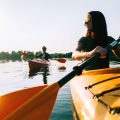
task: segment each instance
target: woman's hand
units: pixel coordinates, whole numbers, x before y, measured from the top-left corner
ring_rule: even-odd
[[[90,52],[91,56],[97,53],[100,53],[101,54],[100,58],[105,58],[107,53],[107,50],[104,48],[100,46],[97,46],[95,49]]]
[[[107,50],[104,48],[100,46],[97,46],[96,48],[89,52],[79,51],[74,51],[72,55],[72,58],[78,60],[84,60],[85,58],[89,58],[96,54],[96,53],[100,53],[101,54],[100,58],[106,58]]]

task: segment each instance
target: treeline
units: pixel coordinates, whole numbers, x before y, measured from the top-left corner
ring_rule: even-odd
[[[27,51],[27,55],[25,56],[21,56],[21,53],[24,51],[19,51],[15,52],[17,51],[12,51],[11,53],[7,52],[0,52],[0,61],[5,61],[3,60],[7,61],[11,60],[12,61],[20,61],[25,60],[26,61],[27,60],[37,58],[35,57],[40,55],[39,54],[43,53],[40,51],[33,53],[35,52]],[[68,52],[70,53],[57,53],[49,54],[53,57],[51,58],[71,58],[72,54],[72,52]],[[118,58],[116,58],[112,53],[110,55],[110,59],[113,61],[120,61]]]
[[[35,52],[36,53],[29,51],[27,51],[27,55],[25,56],[21,56],[21,53],[24,51],[19,51],[15,52],[17,51],[12,51],[11,53],[7,52],[0,52],[0,60],[2,60],[3,62],[3,60],[7,61],[11,60],[12,61],[19,61],[32,59],[36,58],[34,57],[37,56],[42,53],[41,51]],[[64,53],[66,54],[62,53],[58,53],[50,54],[52,57],[53,58],[71,58],[72,54],[72,52],[68,53]]]

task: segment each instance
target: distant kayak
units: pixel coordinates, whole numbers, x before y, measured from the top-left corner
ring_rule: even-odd
[[[40,59],[35,59],[33,60],[28,60],[29,68],[30,72],[32,70],[40,69],[39,68],[48,66],[50,63],[49,61]]]
[[[73,103],[74,113],[74,119],[77,120],[116,120],[120,120],[120,68],[105,68],[107,69],[94,70],[88,71],[79,76],[77,76],[70,81],[70,85]]]

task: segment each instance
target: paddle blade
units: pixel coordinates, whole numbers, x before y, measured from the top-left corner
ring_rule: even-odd
[[[21,56],[28,56],[28,53],[26,52],[21,52]]]
[[[54,106],[57,95],[59,89],[59,85],[56,83],[53,84],[49,86],[45,86],[33,88],[23,90],[8,94],[0,97],[0,119],[13,120],[35,120],[48,120]]]
[[[66,61],[66,59],[64,58],[59,58],[55,60],[59,61],[57,62],[65,63]]]

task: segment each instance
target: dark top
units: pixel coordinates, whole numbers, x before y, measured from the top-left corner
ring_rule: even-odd
[[[45,60],[49,61],[49,59],[52,59],[51,55],[49,53],[45,52],[41,54],[41,59],[45,59]]]
[[[45,52],[41,53],[39,55],[35,55],[36,58],[44,59],[45,60],[50,61],[48,60],[53,58],[52,57],[49,53]]]
[[[78,45],[76,49],[78,51],[88,52],[94,49],[95,47],[96,49],[96,46],[93,39],[90,38],[92,37],[83,37],[78,41]],[[88,64],[90,65],[86,67],[85,70],[90,70],[97,69],[108,68],[109,66],[109,57],[110,51],[107,52],[107,57],[105,58],[100,58],[92,63],[90,64]],[[107,42],[106,45],[103,46],[105,47],[115,40],[115,39],[109,36],[108,35],[106,42]]]

